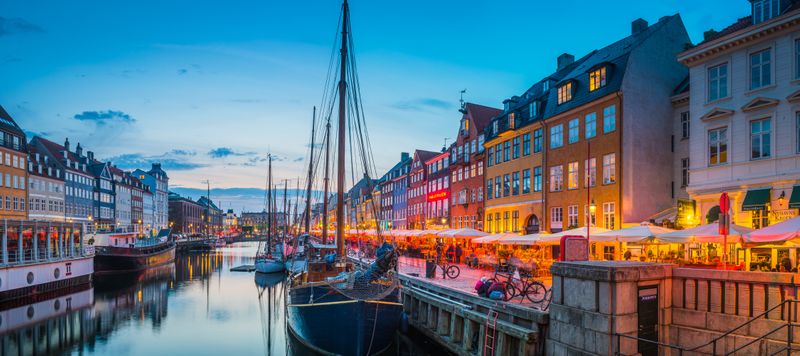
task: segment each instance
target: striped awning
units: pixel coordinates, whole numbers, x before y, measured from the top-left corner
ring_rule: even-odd
[[[742,211],[746,211],[763,210],[770,201],[770,187],[765,189],[761,189],[751,190],[747,191],[745,198],[742,204]]]

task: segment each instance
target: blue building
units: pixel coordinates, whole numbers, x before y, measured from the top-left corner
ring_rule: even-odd
[[[407,152],[402,152],[400,161],[389,173],[389,179],[386,181],[388,192],[384,195],[392,200],[387,204],[387,209],[391,209],[391,228],[404,230],[407,229],[407,193],[410,167],[413,160]]]
[[[110,168],[110,163],[102,162],[95,160],[93,152],[88,151],[86,157],[81,157],[88,167],[93,176],[93,213],[95,226],[99,229],[112,232],[115,228],[116,216],[115,201],[114,180]]]
[[[37,151],[46,156],[53,162],[57,162],[58,168],[64,172],[65,184],[65,204],[64,221],[69,222],[77,222],[90,223],[94,220],[93,213],[93,195],[94,177],[84,160],[82,149],[79,143],[74,152],[70,150],[70,143],[67,138],[63,146],[35,135],[29,144],[35,147]]]

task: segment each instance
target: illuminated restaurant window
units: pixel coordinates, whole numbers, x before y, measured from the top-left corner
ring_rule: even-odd
[[[590,81],[589,90],[592,91],[596,90],[606,85],[606,67],[602,67],[591,72],[590,73]]]
[[[568,82],[558,87],[558,104],[562,104],[571,100],[572,100],[572,82]]]
[[[568,164],[568,180],[567,189],[578,189],[579,171],[578,162],[572,162]]]

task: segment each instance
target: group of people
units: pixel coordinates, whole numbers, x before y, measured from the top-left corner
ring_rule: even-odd
[[[444,244],[438,239],[435,246],[437,258],[441,259],[444,251],[444,256],[452,263],[461,263],[461,259],[464,253],[463,248],[459,245],[449,244],[445,251]]]

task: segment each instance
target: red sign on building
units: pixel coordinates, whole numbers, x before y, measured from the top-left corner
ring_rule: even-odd
[[[447,199],[449,198],[449,190],[439,190],[441,191],[434,192],[427,195],[427,201],[435,201]]]

